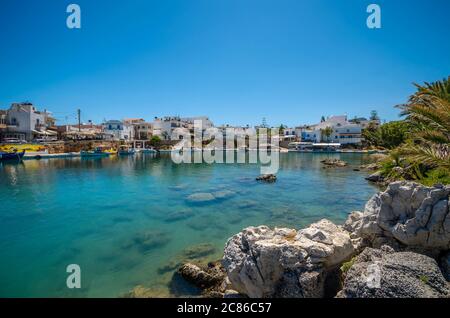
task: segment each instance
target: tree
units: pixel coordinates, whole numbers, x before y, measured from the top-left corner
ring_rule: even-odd
[[[378,127],[374,124],[369,124],[367,128],[363,130],[362,135],[366,142],[370,145],[383,148],[392,149],[397,147],[404,143],[407,138],[410,129],[408,123],[404,121],[392,121],[384,124]]]
[[[154,137],[153,135],[150,141],[150,145],[154,147],[159,147],[161,144],[161,138],[158,136],[154,135]]]
[[[325,122],[326,120],[324,116],[321,117],[321,122]]]
[[[332,136],[333,130],[331,127],[327,126],[326,128],[322,129],[321,130],[321,135],[324,136],[322,135],[326,136],[326,141],[329,142],[330,140],[330,138],[331,134]]]
[[[410,96],[408,103],[396,106],[402,110],[401,115],[406,117],[406,121],[410,124],[414,132],[411,136],[411,140],[402,149],[403,153],[411,161],[434,168],[439,167],[450,169],[450,75],[448,78],[432,83],[424,83],[424,85],[414,84],[417,88],[417,92]]]
[[[380,119],[376,110],[372,110],[370,114],[370,120],[372,121],[376,121]]]

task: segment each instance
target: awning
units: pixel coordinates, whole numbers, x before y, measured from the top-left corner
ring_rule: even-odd
[[[313,146],[324,147],[339,147],[342,145],[339,143],[314,143]]]
[[[32,132],[40,135],[51,136],[57,135],[57,132],[49,130],[43,131],[32,130]]]

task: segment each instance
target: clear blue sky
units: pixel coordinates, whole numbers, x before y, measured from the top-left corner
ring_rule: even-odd
[[[94,0],[0,0],[0,108],[7,108],[11,102],[28,100],[53,112],[61,124],[75,120],[76,109],[81,107],[83,120],[119,119],[126,117],[142,117],[148,120],[164,115],[209,115],[216,124],[259,124],[264,116],[268,123],[294,125],[318,121],[320,116],[346,113],[350,116],[367,116],[375,108],[383,119],[392,120],[398,118],[393,105],[404,102],[414,89],[411,83],[437,80],[450,75],[450,1],[446,0],[269,0]],[[371,3],[379,3],[382,9],[382,30],[371,30],[366,27],[366,6]],[[82,12],[82,30],[69,30],[66,26],[66,6],[71,3],[80,4]]]

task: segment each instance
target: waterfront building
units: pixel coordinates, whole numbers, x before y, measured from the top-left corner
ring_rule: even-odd
[[[57,135],[55,124],[55,119],[53,118],[51,113],[46,110],[42,111],[38,111],[36,107],[31,103],[27,102],[21,103],[13,103],[9,109],[2,113],[3,122],[1,132],[1,139],[11,138],[28,141],[40,138],[45,139],[54,139]]]
[[[171,138],[172,132],[174,129],[183,127],[181,120],[179,116],[168,116],[160,118],[156,117],[155,118],[153,122],[153,135],[160,137],[163,140],[170,140]]]
[[[294,128],[284,128],[283,131],[281,138],[281,141],[297,141],[299,138],[296,133],[296,129]]]
[[[152,123],[146,122],[145,121],[143,122],[134,124],[135,134],[135,139],[140,140],[149,140],[152,138],[153,132],[153,127]]]
[[[193,129],[195,120],[196,121],[200,121],[202,126],[203,131],[204,130],[210,128],[214,126],[212,121],[206,116],[196,116],[194,117],[189,117],[181,118],[181,122],[189,129]]]
[[[180,128],[184,128],[189,129],[193,133],[195,121],[201,121],[202,127],[203,130],[214,127],[213,123],[207,116],[203,116],[187,117],[182,118],[178,116],[167,116],[160,118],[156,116],[152,124],[153,126],[153,135],[159,136],[162,140],[171,140],[172,133],[175,129]]]
[[[5,132],[7,127],[6,122],[7,113],[6,110],[0,110],[0,136]]]
[[[318,143],[322,142],[333,143],[339,143],[343,145],[348,145],[350,144],[357,145],[361,144],[362,138],[361,134],[362,132],[363,126],[359,123],[348,121],[346,115],[340,115],[338,116],[331,116],[317,124],[314,125],[304,126],[299,129],[302,141]]]
[[[133,125],[127,122],[122,121],[118,120],[109,120],[102,124],[102,129],[104,134],[104,138],[114,140],[122,140],[129,141],[134,139],[134,129]]]
[[[140,118],[128,118],[123,120],[124,124],[127,124],[132,126],[134,131],[133,135],[135,140],[150,140],[153,134],[153,127],[152,123],[146,122],[144,119]]]
[[[96,125],[89,121],[88,123],[67,125],[63,125],[57,126],[58,139],[67,140],[93,140],[104,139],[105,136],[102,130],[102,125]]]

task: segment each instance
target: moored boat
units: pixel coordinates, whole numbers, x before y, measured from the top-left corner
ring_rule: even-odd
[[[119,155],[124,156],[129,155],[133,155],[135,154],[135,150],[127,146],[120,146],[118,152]]]
[[[104,150],[102,147],[97,147],[95,150],[91,151],[81,151],[80,154],[81,157],[107,157],[112,153]]]
[[[23,157],[25,153],[25,151],[21,151],[23,152],[0,152],[0,161],[11,161],[15,160],[20,161]]]

